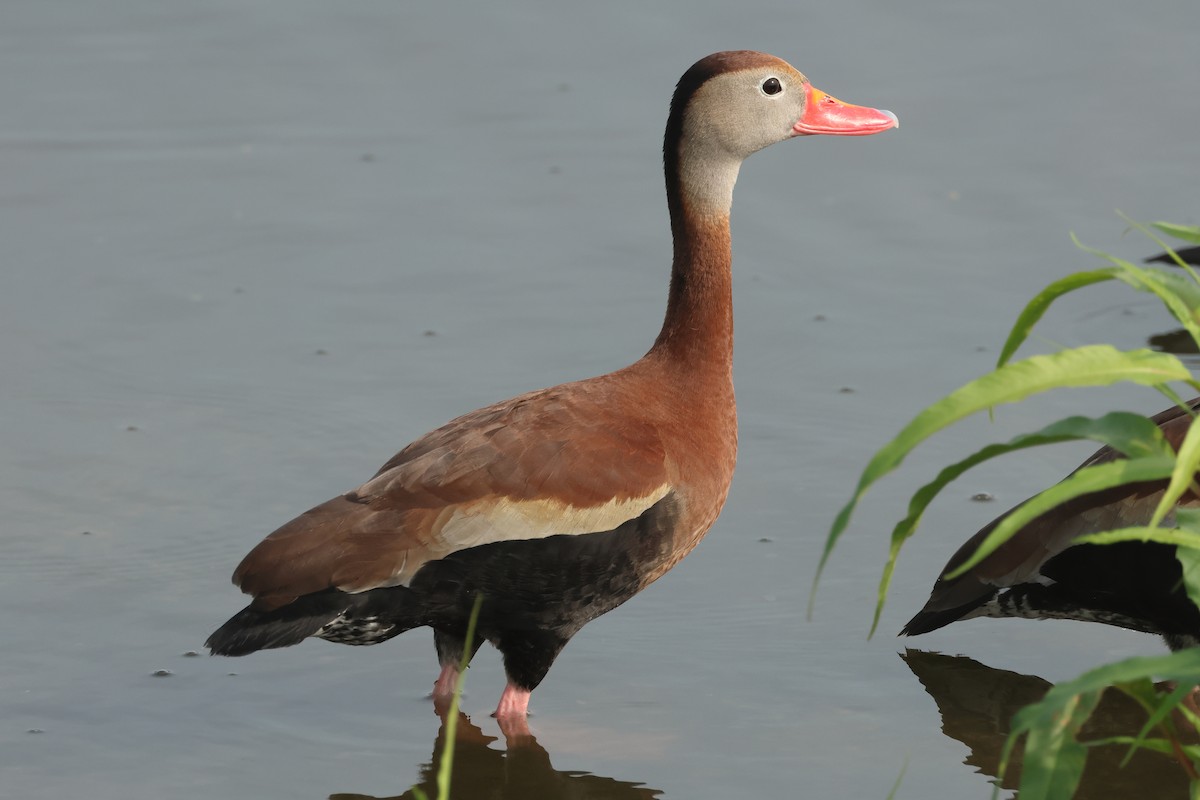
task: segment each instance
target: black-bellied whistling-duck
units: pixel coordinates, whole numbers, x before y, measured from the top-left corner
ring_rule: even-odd
[[[483,597],[477,631],[502,652],[508,681],[495,715],[511,731],[523,730],[529,697],[566,643],[584,624],[623,603],[682,559],[714,523],[724,503],[734,467],[737,437],[732,371],[731,259],[729,217],[735,181],[744,158],[775,142],[812,134],[868,135],[898,126],[892,113],[845,104],[819,91],[787,63],[763,53],[740,51],[709,55],[684,73],[673,97],[665,135],[664,160],[674,253],[667,311],[660,335],[644,358],[619,371],[522,395],[461,416],[404,448],[363,485],[308,511],[267,536],[238,566],[232,580],[255,599],[208,638],[213,654],[236,655],[295,644],[310,636],[346,644],[375,644],[419,626],[432,626],[441,669],[433,695],[442,700],[452,693],[464,651],[467,620],[477,593]]]
[[[1125,486],[1078,497],[1036,518],[972,569],[952,580],[938,579],[924,608],[904,626],[900,635],[916,635],[934,630],[959,620],[978,617],[1076,620],[1097,622],[1163,636],[1171,650],[1200,644],[1200,613],[1182,587],[1182,571],[1174,546],[1155,543],[1127,542],[1107,545],[1071,544],[1078,535],[1148,523],[1166,486],[1165,481]],[[1192,415],[1174,406],[1152,418],[1173,448],[1178,449],[1192,423]],[[942,575],[964,562],[1004,516],[1000,516],[973,536],[950,559]],[[1123,457],[1107,446],[1094,453],[1081,467],[1109,462]],[[1183,495],[1180,505],[1200,505],[1200,498],[1190,491]],[[1192,410],[1200,409],[1200,397],[1189,402]]]

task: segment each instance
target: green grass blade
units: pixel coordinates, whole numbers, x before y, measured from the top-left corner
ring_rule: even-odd
[[[1176,558],[1181,566],[1183,574],[1183,583],[1188,596],[1195,605],[1200,606],[1200,549],[1188,548],[1179,548],[1176,552]]]
[[[1014,745],[1019,736],[1028,734],[1024,773],[1032,767],[1039,773],[1036,784],[1031,784],[1031,788],[1062,788],[1065,783],[1063,777],[1052,772],[1052,768],[1039,756],[1031,762],[1028,753],[1053,749],[1062,742],[1058,734],[1069,729],[1078,730],[1074,723],[1088,704],[1080,698],[1097,697],[1105,688],[1114,684],[1131,684],[1142,680],[1160,678],[1192,686],[1200,674],[1200,648],[1192,648],[1164,656],[1131,658],[1091,670],[1075,679],[1053,686],[1041,700],[1024,708],[1014,716],[1012,730],[1006,743],[1001,763],[1002,769],[1006,768]],[[1025,773],[1020,788],[1022,800],[1032,797],[1070,797],[1070,792],[1059,795],[1026,793]],[[1153,739],[1144,743],[1151,749],[1158,749]],[[1067,751],[1068,758],[1077,759],[1075,752]]]
[[[1029,332],[1042,317],[1053,302],[1063,295],[1084,287],[1116,278],[1119,270],[1115,268],[1105,269],[1071,274],[1050,284],[1031,300],[1021,312],[1003,346],[997,362],[997,367],[1005,365],[1028,337]]]
[[[887,800],[894,800],[895,797],[900,787],[907,770],[909,762],[907,758],[903,762],[900,772],[897,777],[887,796]]]
[[[477,593],[469,620],[465,637],[466,644],[459,666],[459,672],[453,697],[447,716],[445,735],[445,744],[437,778],[438,792],[438,800],[449,800],[450,796],[451,780],[460,702],[467,669],[474,650],[473,644],[478,617],[483,600],[483,593]]]
[[[1187,306],[1194,309],[1200,299],[1200,285],[1188,275],[1182,275],[1177,272],[1156,268],[1147,268],[1134,265],[1132,270],[1126,271],[1159,283],[1164,290],[1177,295]],[[1142,289],[1141,285],[1133,288]],[[1122,276],[1116,276],[1124,280]]]
[[[1194,319],[1193,311],[1200,302],[1200,288],[1197,284],[1197,274],[1187,267],[1191,280],[1165,271],[1140,267],[1128,261],[1082,244],[1072,235],[1073,242],[1081,249],[1112,264],[1117,270],[1116,277],[1137,290],[1152,293],[1159,297],[1169,311],[1189,333],[1200,347],[1200,328]],[[1170,249],[1141,224],[1123,217],[1127,221],[1165,248]]]
[[[969,469],[990,459],[1030,447],[1086,439],[1107,445],[1129,457],[1152,455],[1169,455],[1170,451],[1159,427],[1144,416],[1127,412],[1114,412],[1099,418],[1072,417],[1054,423],[1035,433],[1017,436],[1008,442],[991,444],[962,460],[942,470],[933,481],[921,487],[911,498],[907,516],[896,525],[892,533],[888,558],[883,569],[874,616],[868,637],[873,635],[879,622],[900,548],[915,533],[925,509],[945,487]]]
[[[1185,410],[1190,414],[1195,414],[1191,410],[1189,405],[1173,388],[1166,384],[1160,384],[1153,388],[1165,396],[1169,402]],[[1189,381],[1187,385],[1200,390],[1200,383],[1193,381]]]
[[[1200,425],[1191,425],[1178,451],[1176,462],[1169,484],[1162,497],[1149,524],[1155,527],[1169,513],[1187,490],[1195,485],[1196,471],[1200,461]]]
[[[1089,747],[1096,747],[1108,745],[1128,745],[1169,756],[1174,759],[1176,755],[1175,747],[1168,740],[1160,738],[1148,738],[1139,742],[1136,738],[1126,735],[1121,735],[1092,740],[1088,740],[1085,744]],[[1200,747],[1192,745],[1180,745],[1179,749],[1195,762],[1200,758]]]
[[[1118,684],[1116,687],[1140,704],[1146,711],[1149,716],[1136,736],[1129,744],[1129,749],[1119,765],[1124,768],[1139,748],[1146,749],[1150,731],[1160,726],[1171,736],[1175,735],[1174,727],[1168,717],[1172,710],[1186,697],[1191,693],[1193,687],[1187,684],[1179,684],[1167,695],[1160,695],[1150,679],[1146,678],[1129,684]]]
[[[919,413],[896,437],[877,452],[862,474],[852,497],[838,514],[827,538],[810,594],[808,609],[810,616],[820,576],[838,539],[846,527],[857,504],[870,486],[885,475],[896,469],[911,450],[938,431],[974,413],[998,405],[1014,402],[1053,388],[1108,385],[1122,380],[1149,385],[1189,380],[1191,374],[1178,359],[1168,354],[1142,350],[1124,352],[1107,345],[1092,345],[1026,359],[1008,364],[963,386]]]
[[[1176,559],[1181,563],[1183,584],[1188,595],[1194,604],[1200,607],[1200,549],[1186,545],[1176,548]],[[1179,508],[1176,512],[1176,522],[1179,527],[1189,532],[1200,533],[1200,510],[1195,509]]]
[[[1011,511],[988,535],[973,554],[962,564],[945,575],[944,579],[952,579],[971,569],[1023,527],[1052,509],[1077,497],[1127,484],[1167,479],[1174,468],[1174,459],[1163,456],[1151,456],[1134,459],[1125,459],[1080,469],[1059,483],[1032,498]]]
[[[1191,648],[1164,655],[1134,657],[1092,669],[1074,679],[1056,685],[1049,690],[1042,700],[1034,705],[1044,708],[1048,714],[1067,698],[1075,694],[1101,689],[1116,683],[1130,683],[1143,678],[1159,679],[1191,684],[1200,676],[1200,648]]]
[[[1140,290],[1153,292],[1159,296],[1179,321],[1187,327],[1191,317],[1163,293],[1170,290],[1192,309],[1196,307],[1195,297],[1197,276],[1190,266],[1176,256],[1175,261],[1192,275],[1191,286],[1173,281],[1180,276],[1160,270],[1147,270],[1098,250],[1084,246],[1073,234],[1072,241],[1084,251],[1110,262],[1114,266],[1104,269],[1074,273],[1050,284],[1029,302],[1019,315],[1002,348],[996,366],[1002,366],[1008,362],[1027,338],[1031,329],[1044,315],[1051,304],[1061,296],[1093,284],[1117,278]],[[1200,227],[1159,222],[1151,224],[1157,229],[1174,237],[1200,243]],[[1173,255],[1171,248],[1160,240],[1146,226],[1121,216]],[[1157,273],[1168,277],[1158,280],[1145,278],[1146,273]]]
[[[1150,225],[1160,231],[1174,238],[1193,243],[1200,244],[1200,226],[1188,226],[1165,222],[1154,222]]]
[[[1006,365],[965,385],[922,411],[890,442],[877,452],[860,479],[859,489],[864,488],[896,468],[915,446],[943,428],[981,410],[1018,401],[1052,388],[1099,386],[1125,381],[1146,385],[1190,380],[1190,372],[1176,357],[1147,350],[1120,351],[1107,345],[1091,345],[1047,355],[1039,355]]]
[[[1053,719],[1028,727],[1019,791],[1022,800],[1058,800],[1073,796],[1082,776],[1089,748],[1077,740],[1078,733],[1099,702],[1100,690],[1078,694],[1062,705]],[[1027,711],[1028,707],[1014,716],[1014,723]]]
[[[1159,543],[1193,549],[1200,549],[1200,532],[1171,528],[1134,526],[1078,536],[1074,541],[1079,544],[1097,544],[1104,545],[1130,541]]]
[[[1194,311],[1200,304],[1200,286],[1187,278],[1157,270],[1147,270],[1128,264],[1128,269],[1115,277],[1136,289],[1157,295],[1172,315],[1188,332],[1200,347],[1200,325],[1196,321]]]
[[[1158,236],[1154,232],[1151,227],[1131,219],[1122,213],[1118,211],[1119,216],[1164,249],[1177,266],[1184,269],[1193,282],[1200,284],[1200,277],[1189,263],[1183,260],[1175,250]],[[1170,223],[1158,223],[1186,232],[1200,229],[1193,226],[1174,226]]]

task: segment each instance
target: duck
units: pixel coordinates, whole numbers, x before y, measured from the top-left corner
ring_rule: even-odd
[[[950,579],[939,576],[924,607],[901,629],[900,636],[914,636],[936,630],[957,621],[978,618],[1064,619],[1100,623],[1161,636],[1172,651],[1200,645],[1200,611],[1187,595],[1175,546],[1151,542],[1125,542],[1103,545],[1074,542],[1081,535],[1148,524],[1168,483],[1164,480],[1121,486],[1080,496],[1051,509],[1018,530],[1013,537],[960,576]],[[1179,449],[1200,407],[1200,396],[1151,417],[1173,449]],[[938,574],[943,576],[965,562],[998,524],[1011,513],[1012,508],[967,539]],[[1083,462],[1077,469],[1112,462],[1125,456],[1107,445]],[[1194,486],[1182,496],[1177,506],[1200,506]]]
[[[810,135],[864,136],[899,127],[890,111],[848,104],[822,92],[787,62],[756,51],[725,51],[702,58],[684,73],[672,96],[664,139],[663,158],[673,249],[666,314],[659,334],[644,357],[615,372],[530,392],[459,416],[404,447],[362,485],[312,508],[268,535],[246,555],[233,574],[233,583],[253,600],[207,638],[212,655],[241,656],[264,649],[292,646],[310,637],[348,645],[376,645],[413,628],[432,627],[440,671],[433,690],[435,706],[453,695],[461,667],[486,640],[501,653],[507,682],[494,714],[507,736],[527,736],[528,700],[568,641],[588,622],[619,606],[669,571],[699,543],[720,514],[732,479],[737,449],[737,421],[732,372],[733,340],[730,219],[733,190],[743,159],[771,144]],[[476,597],[481,598],[474,641],[465,640]]]

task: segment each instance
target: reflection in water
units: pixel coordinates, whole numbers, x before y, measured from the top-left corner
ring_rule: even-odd
[[[1151,335],[1147,341],[1153,350],[1179,355],[1194,355],[1200,352],[1200,348],[1187,330],[1183,329],[1175,329],[1163,333]]]
[[[640,784],[593,775],[585,772],[555,770],[545,749],[532,736],[510,744],[506,752],[488,747],[497,737],[487,736],[464,715],[459,713],[450,794],[456,800],[614,800],[646,800],[661,796],[661,791],[647,788]],[[437,774],[441,764],[445,743],[445,727],[443,723],[436,738],[431,762],[422,766],[419,787],[429,798],[437,797]],[[329,800],[409,800],[416,796],[410,790],[387,799],[358,794],[334,794]]]
[[[937,704],[944,734],[965,744],[971,750],[964,762],[995,778],[1012,717],[1021,707],[1041,699],[1052,684],[1038,677],[993,669],[968,658],[907,649],[901,656]],[[1084,800],[1188,797],[1188,780],[1182,768],[1172,758],[1140,750],[1124,767],[1120,766],[1128,748],[1121,746],[1090,747],[1085,770],[1075,798]],[[1105,692],[1090,721],[1082,728],[1081,739],[1088,740],[1120,735],[1135,736],[1147,719],[1144,710],[1124,694],[1112,689]],[[1017,746],[1002,785],[1006,789],[1017,788],[1024,752]]]

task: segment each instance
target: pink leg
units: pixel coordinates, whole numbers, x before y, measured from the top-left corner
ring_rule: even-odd
[[[526,739],[533,739],[532,734],[528,726],[527,718],[528,706],[531,692],[516,686],[510,682],[506,686],[494,715],[503,733],[510,744]]]
[[[432,696],[434,701],[435,710],[440,716],[445,714],[449,709],[458,682],[459,672],[456,664],[445,664],[442,668],[435,684]]]

